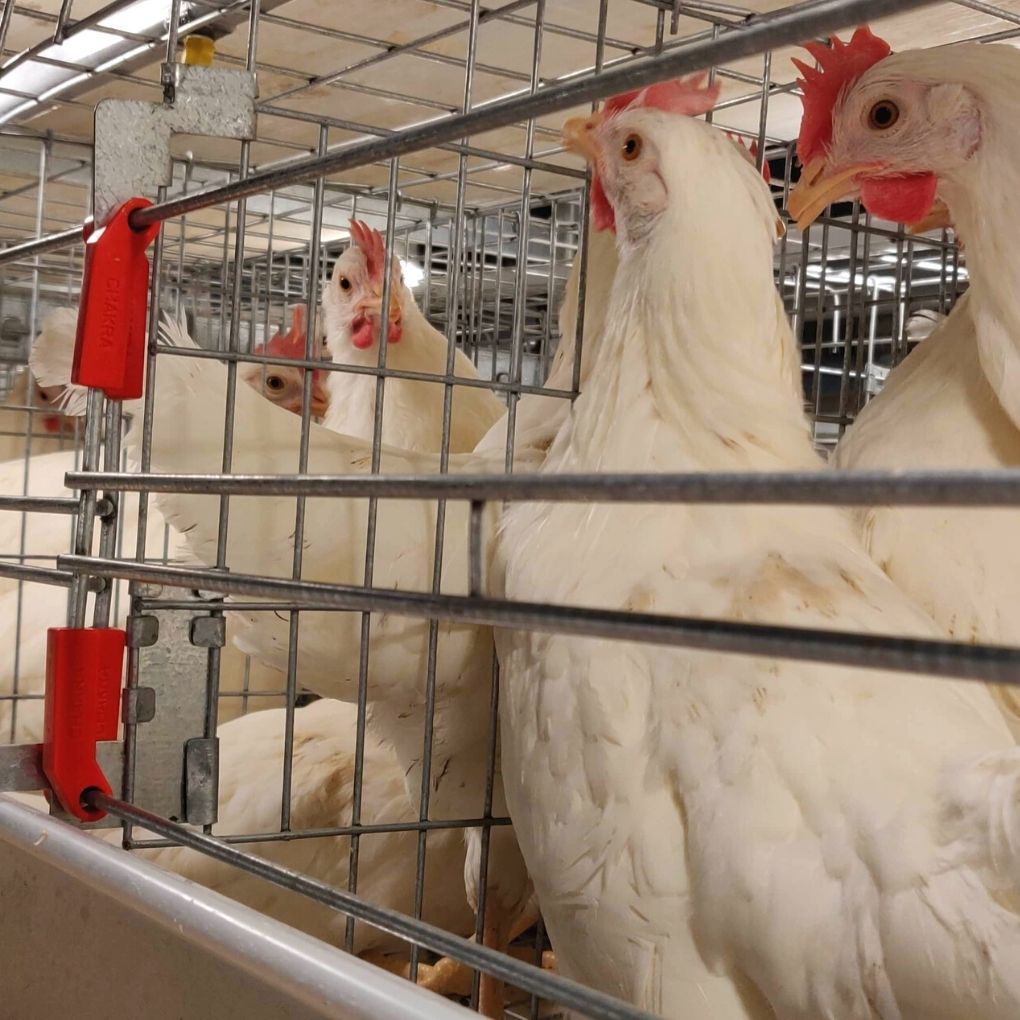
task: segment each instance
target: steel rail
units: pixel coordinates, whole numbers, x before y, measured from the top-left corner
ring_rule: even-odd
[[[74,577],[72,573],[59,569],[26,565],[22,564],[0,561],[0,576],[20,581],[46,584],[61,587],[70,587]]]
[[[72,515],[76,514],[79,508],[79,500],[68,497],[40,497],[27,495],[21,496],[0,496],[0,511],[28,512]]]
[[[1020,505],[1020,468],[996,471],[894,472],[883,471],[644,474],[586,474],[314,475],[148,473],[67,471],[64,481],[68,488],[248,496],[285,496],[486,501],[518,501],[810,505],[855,505],[1014,507]]]
[[[804,661],[1020,685],[1020,648],[760,624],[750,624],[714,619],[587,608],[486,598],[433,594],[275,578],[197,568],[160,566],[98,557],[71,555],[58,557],[58,567],[98,577],[115,578],[259,597],[283,597],[297,601],[325,602],[354,612],[378,611],[426,620],[445,619],[461,624],[639,642],[698,650]]]

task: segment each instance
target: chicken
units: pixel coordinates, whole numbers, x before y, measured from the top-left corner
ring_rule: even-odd
[[[264,365],[253,363],[241,363],[238,373],[244,381],[271,402],[297,414],[301,414],[303,405],[305,369],[282,365]],[[257,344],[254,353],[300,360],[306,358],[306,324],[307,310],[305,304],[295,304],[292,309],[291,329],[286,333],[278,333],[265,344]],[[328,411],[329,401],[322,370],[315,369],[312,373],[311,416],[320,420]]]
[[[969,289],[946,320],[891,373],[882,393],[871,401],[838,446],[832,462],[840,469],[991,469],[1020,467],[1020,399],[1014,377],[1020,369],[1020,305],[1012,278],[1014,242],[1010,216],[1003,214],[1014,200],[1011,112],[1020,83],[1020,54],[1010,46],[963,45],[889,55],[889,45],[861,27],[848,45],[834,40],[832,51],[813,44],[809,48],[823,66],[820,72],[802,65],[805,113],[797,146],[806,169],[788,204],[803,227],[831,200],[859,192],[866,208],[885,219],[904,220],[927,216],[934,200],[944,200],[968,245]],[[869,550],[895,582],[918,601],[950,635],[965,641],[1020,644],[1020,555],[1014,510],[949,507],[875,507],[858,514]],[[1000,687],[995,692],[1013,732],[1020,739],[1020,697],[1015,689]]]
[[[742,136],[730,132],[726,132],[727,137],[737,145],[745,157],[752,165],[756,165],[756,162],[759,150],[757,140],[752,140],[749,146]],[[764,161],[762,167],[762,175],[766,184],[771,184],[772,178],[771,169],[768,162]]]
[[[322,301],[327,343],[335,364],[375,368],[378,364],[379,320],[384,279],[385,249],[382,234],[357,220],[351,220],[352,245],[338,259]],[[392,259],[386,357],[387,370],[446,376],[450,348],[445,338],[427,322],[401,278],[398,260]],[[442,383],[387,377],[383,399],[382,442],[412,451],[437,452],[441,450],[445,387]],[[331,408],[323,423],[335,432],[370,440],[373,436],[378,381],[376,375],[331,370],[327,384]],[[483,386],[456,385],[453,394],[449,452],[471,452],[492,425],[505,414],[505,405]],[[463,379],[478,380],[478,373],[469,359],[460,350],[454,349],[453,374]]]
[[[352,817],[357,707],[326,698],[295,711],[290,828],[296,832],[350,826]],[[280,830],[285,710],[273,709],[237,718],[218,727],[220,766],[217,835],[268,833]],[[176,847],[136,851],[152,862],[340,948],[345,946],[346,915],[318,902],[193,850]],[[357,879],[357,894],[368,902],[407,914],[414,914],[417,831],[412,829],[361,835]],[[429,833],[422,919],[463,936],[473,931],[473,917],[465,898],[461,875],[463,844],[457,828]],[[365,737],[361,824],[376,825],[417,822],[417,804],[408,800],[397,758],[368,731]],[[246,848],[259,857],[344,891],[349,887],[350,837],[338,836],[255,842]],[[406,970],[406,942],[368,925],[359,922],[354,929],[353,951],[394,971]],[[425,963],[419,969],[418,982],[431,987],[433,973]],[[119,844],[120,830],[101,830],[101,838]],[[44,811],[46,803],[38,796],[18,798]]]
[[[618,264],[613,211],[602,190],[597,170],[593,170],[593,179],[586,273],[584,325],[578,384],[580,391],[589,377],[595,349],[602,332],[611,289]],[[515,449],[545,452],[568,414],[570,405],[565,398],[527,394],[517,402],[515,428]],[[544,388],[570,392],[573,386],[581,259],[579,252],[572,265],[559,314],[560,339]],[[479,452],[501,450],[505,448],[506,420],[501,420],[490,431],[475,450]],[[727,136],[753,166],[757,153],[757,142],[747,146],[739,136],[726,132]],[[633,100],[637,93],[630,92],[609,98],[604,106],[609,111],[623,108]],[[673,88],[675,84],[668,82],[652,87],[652,93]],[[767,161],[763,166],[762,175],[767,184],[771,180],[771,172]]]
[[[42,740],[42,698],[45,682],[45,628],[62,624],[66,616],[66,589],[33,584],[20,586],[16,580],[0,577],[0,600],[11,638],[0,669],[0,741],[31,742]],[[77,313],[75,309],[62,309],[48,316],[31,352],[31,370],[47,399],[61,407],[70,423],[85,412],[86,392],[81,387],[69,386]],[[231,720],[246,707],[255,709],[280,705],[282,698],[271,695],[285,688],[285,673],[248,658],[229,639],[221,654],[220,683],[220,721]],[[64,475],[80,465],[77,456],[70,450],[31,457],[27,466],[18,460],[0,466],[0,492],[24,492],[36,496],[67,496]],[[73,538],[71,521],[63,515],[24,514],[24,549],[30,564],[52,565],[55,557],[71,550]],[[241,369],[256,369],[245,381],[272,402],[300,412],[304,369],[279,366],[283,389],[277,390],[269,383],[277,371],[262,380],[261,366],[248,365]],[[304,357],[304,306],[296,306],[290,333],[270,340],[266,352],[283,357]],[[0,515],[0,551],[11,555],[21,550],[22,514]],[[161,560],[168,537],[163,519],[150,500],[147,545],[149,558]],[[131,496],[122,502],[121,548],[134,549],[137,520],[137,497]],[[313,415],[325,410],[320,382],[313,383]],[[115,625],[122,627],[127,614],[127,591],[122,591]],[[178,538],[171,532],[168,548],[172,559]],[[16,692],[22,696],[16,710],[9,696]],[[244,690],[253,695],[249,700],[236,696]]]
[[[985,687],[918,676],[574,636],[500,630],[502,757],[507,800],[562,971],[664,1017],[883,1020],[1003,1019],[1020,1014],[1020,904],[1017,897],[1020,754]],[[615,213],[621,258],[590,380],[550,450],[542,471],[752,471],[821,469],[802,410],[798,351],[773,281],[774,206],[761,179],[718,130],[674,113],[669,96],[660,94],[610,114],[567,123],[566,142],[593,160]],[[849,515],[837,508],[650,504],[520,503],[504,514],[491,572],[511,598],[763,623],[931,637],[936,627],[874,564],[856,537]],[[688,85],[683,110],[711,105],[713,94]]]

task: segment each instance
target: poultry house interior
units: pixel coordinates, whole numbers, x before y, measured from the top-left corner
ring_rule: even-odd
[[[388,0],[5,0],[0,13],[0,509],[0,937],[6,1017],[399,1018],[857,1020],[1020,1017],[1020,532],[1020,402],[1010,367],[1020,330],[1011,149],[1020,117],[1020,3],[1009,0],[749,0]]]

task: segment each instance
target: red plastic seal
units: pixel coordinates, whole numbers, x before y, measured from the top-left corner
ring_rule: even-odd
[[[85,226],[86,247],[82,289],[71,380],[78,385],[101,388],[110,399],[133,399],[143,395],[146,317],[150,268],[147,249],[160,230],[159,222],[140,231],[133,230],[128,220],[133,211],[153,204],[145,198],[134,198],[121,205],[103,227]]]
[[[96,742],[116,739],[119,719],[120,694],[126,636],[125,631],[112,628],[50,628],[47,633],[47,662],[44,719],[43,770],[63,808],[82,821],[97,821],[105,813],[84,808],[81,799],[86,790],[94,787],[110,795],[113,791],[96,760]]]

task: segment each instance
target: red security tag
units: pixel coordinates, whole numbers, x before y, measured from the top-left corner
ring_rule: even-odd
[[[105,813],[85,808],[80,800],[87,789],[96,788],[109,795],[113,792],[96,759],[96,742],[116,740],[120,713],[120,696],[126,635],[124,630],[112,628],[50,628],[47,633],[47,653],[44,719],[43,770],[64,810],[84,821],[97,821]]]
[[[133,399],[143,395],[146,317],[150,268],[147,249],[160,230],[159,222],[140,231],[133,230],[128,220],[133,211],[153,204],[145,198],[134,198],[122,204],[103,227],[87,225],[85,231],[86,246],[82,289],[72,372],[72,383],[102,389],[109,399]]]

